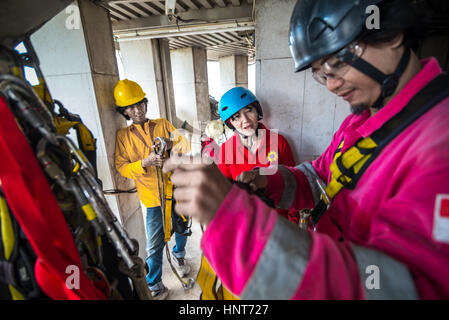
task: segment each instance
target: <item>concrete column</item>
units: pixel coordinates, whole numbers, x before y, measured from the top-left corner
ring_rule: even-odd
[[[280,134],[285,135],[292,148],[297,163],[313,159],[322,153],[329,144],[333,134],[339,127],[344,118],[349,114],[349,105],[339,98],[329,92],[325,87],[318,84],[312,77],[310,70],[294,74],[294,65],[288,46],[289,17],[297,0],[278,1],[272,0],[258,0],[255,13],[256,25],[256,92],[264,111],[264,121],[270,128],[278,129]]]
[[[245,55],[232,55],[219,58],[220,70],[220,75],[221,95],[233,87],[240,86],[248,88],[248,57]]]
[[[137,82],[143,89],[146,94],[149,101],[148,106],[147,116],[152,119],[161,118],[166,118],[165,101],[164,102],[163,86],[161,86],[161,80],[159,62],[159,51],[157,40],[146,39],[148,40],[144,40],[124,41],[119,43],[120,52],[122,57],[124,72],[124,77]]]
[[[131,189],[134,185],[134,181],[121,177],[114,167],[115,137],[116,130],[127,125],[125,119],[115,112],[113,93],[113,89],[118,79],[118,73],[109,14],[104,8],[97,6],[92,2],[87,0],[79,0],[73,4],[79,8],[79,16],[71,16],[67,12],[63,11],[48,22],[39,30],[32,35],[31,40],[40,60],[41,67],[53,98],[61,101],[69,111],[80,115],[84,123],[92,132],[97,140],[97,158],[98,174],[103,183],[103,189]],[[145,233],[138,195],[126,193],[118,196],[107,196],[110,207],[132,237],[137,239],[140,244],[140,256],[145,258]],[[68,19],[79,19],[79,23],[67,24]]]
[[[177,128],[182,128],[186,129],[186,123],[177,116],[176,111],[172,71],[169,44],[168,40],[164,39],[153,39],[153,48],[158,52],[157,59],[155,57],[155,68],[158,81],[158,91],[160,96],[163,96],[166,118]],[[189,126],[191,132],[191,127]]]
[[[211,113],[208,95],[207,59],[206,50],[202,48],[195,48],[189,47],[171,51],[171,59],[173,80],[174,94],[176,105],[176,113],[180,120],[186,121],[192,125],[196,134],[192,138],[192,153],[200,153],[200,146],[199,137],[206,124],[211,118]]]

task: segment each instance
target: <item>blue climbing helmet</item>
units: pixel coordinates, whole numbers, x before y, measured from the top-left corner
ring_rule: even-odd
[[[259,102],[256,96],[249,90],[243,87],[234,87],[226,92],[221,98],[218,106],[220,116],[222,120],[229,128],[234,129],[228,120],[236,113],[245,107],[255,102],[257,103],[258,120],[261,120],[263,116],[263,113]]]

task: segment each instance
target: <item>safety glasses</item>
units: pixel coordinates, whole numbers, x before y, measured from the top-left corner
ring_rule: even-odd
[[[337,79],[341,78],[348,72],[351,67],[352,63],[358,59],[363,55],[364,48],[357,43],[358,42],[353,42],[336,53],[332,54],[328,58],[324,60],[319,70],[312,71],[313,78],[319,83],[323,85],[327,85],[327,79]]]

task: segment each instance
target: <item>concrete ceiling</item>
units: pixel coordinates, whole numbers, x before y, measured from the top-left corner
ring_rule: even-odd
[[[110,11],[114,35],[118,41],[130,41],[138,39],[161,38],[168,38],[170,49],[175,49],[192,46],[206,48],[208,53],[208,59],[215,60],[222,56],[233,55],[247,55],[251,62],[255,59],[254,32],[254,12],[255,0],[177,0],[174,15],[166,16],[166,1],[120,0],[103,0],[97,2]]]
[[[72,0],[42,0],[38,1],[20,0],[16,0],[12,1],[1,1],[0,20],[0,43],[9,47],[13,47],[19,40],[35,31],[46,22],[72,2]]]

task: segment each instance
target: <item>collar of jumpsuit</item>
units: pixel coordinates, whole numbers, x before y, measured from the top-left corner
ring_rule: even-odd
[[[265,154],[264,150],[265,151],[267,147],[267,143],[269,143],[270,135],[269,131],[263,124],[259,122],[258,130],[263,130],[263,137],[260,144],[254,152],[254,153],[251,152],[249,147],[245,146],[242,142],[242,138],[239,133],[236,132],[233,136],[235,146],[237,161],[241,160],[242,161],[249,161],[250,164],[257,160],[259,153]],[[236,162],[239,163],[241,162]]]

